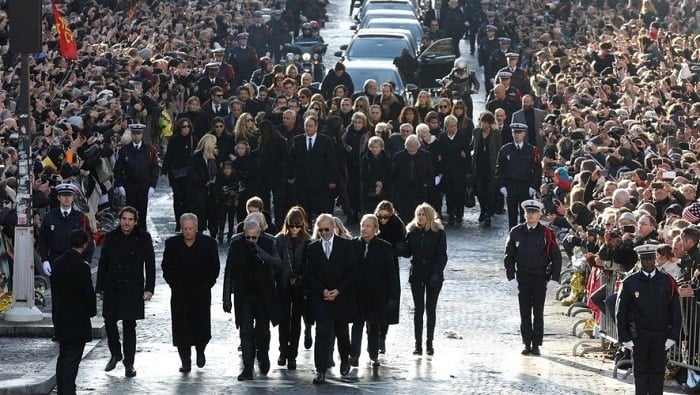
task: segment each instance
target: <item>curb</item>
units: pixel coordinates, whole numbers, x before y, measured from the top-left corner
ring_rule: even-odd
[[[57,357],[55,357],[45,365],[40,371],[24,375],[20,378],[2,381],[0,381],[0,395],[48,394],[52,391],[56,384],[56,378],[55,374]],[[96,339],[87,343],[83,352],[83,360],[97,345],[102,339]]]

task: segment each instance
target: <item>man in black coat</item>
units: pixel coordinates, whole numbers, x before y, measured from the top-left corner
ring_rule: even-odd
[[[353,240],[353,245],[358,259],[357,288],[358,315],[352,326],[350,366],[357,366],[361,351],[362,333],[366,321],[367,323],[368,342],[367,349],[374,368],[380,366],[378,359],[381,332],[383,327],[387,322],[387,313],[395,309],[398,304],[400,292],[400,281],[398,273],[394,268],[393,248],[389,243],[375,236],[379,233],[378,218],[373,214],[365,214],[360,223],[361,236]]]
[[[345,376],[350,372],[349,356],[351,348],[347,324],[355,319],[356,307],[356,297],[355,293],[356,283],[357,261],[355,251],[351,240],[335,237],[335,223],[332,216],[324,213],[318,216],[315,226],[322,238],[311,243],[308,248],[308,259],[304,277],[307,285],[316,323],[316,338],[314,344],[314,361],[317,372],[313,384],[324,384],[326,371],[329,366],[329,358],[335,337],[338,339],[338,347],[341,358],[340,373]]]
[[[154,195],[160,172],[157,151],[153,145],[143,140],[143,132],[146,126],[142,124],[129,124],[132,136],[132,143],[124,146],[119,150],[118,157],[114,169],[115,185],[121,194],[126,197],[126,205],[133,207],[138,211],[139,216],[142,220],[138,225],[142,231],[146,231],[146,222],[148,202]]]
[[[88,242],[91,238],[84,229],[75,229],[69,233],[70,250],[56,259],[51,279],[52,287],[52,316],[55,337],[59,344],[59,354],[56,366],[56,380],[58,394],[75,393],[76,389],[75,381],[85,344],[92,340],[92,327],[90,318],[96,316],[96,296],[92,283],[90,266],[81,256],[88,246]]]
[[[278,321],[278,303],[275,287],[275,272],[281,268],[281,260],[274,237],[263,233],[258,222],[250,220],[244,222],[244,230],[233,237],[229,249],[225,271],[223,297],[223,307],[225,312],[230,313],[232,307],[231,294],[235,294],[235,324],[239,328],[244,368],[237,380],[253,380],[253,367],[256,353],[261,374],[266,375],[270,368],[269,352],[270,334],[270,321],[275,326]]]
[[[125,206],[119,213],[119,228],[107,234],[102,249],[98,267],[96,290],[103,295],[103,314],[111,357],[104,371],[112,371],[116,365],[123,357],[126,377],[134,377],[137,371],[133,368],[136,346],[136,320],[145,319],[144,303],[152,298],[155,284],[155,256],[152,239],[149,233],[138,228],[139,214],[135,207]],[[122,352],[117,325],[118,320],[122,320],[124,343]]]
[[[432,160],[430,155],[427,151],[420,149],[420,141],[416,135],[411,135],[406,138],[404,145],[405,149],[395,154],[393,158],[391,184],[393,187],[394,197],[393,201],[396,202],[397,210],[401,215],[408,216],[412,215],[417,205],[426,200],[427,196],[428,185],[434,182],[433,177],[433,173]]]
[[[662,394],[663,390],[666,361],[666,351],[679,342],[682,319],[678,288],[673,277],[656,269],[655,265],[657,246],[647,244],[635,247],[641,262],[642,270],[628,276],[623,282],[618,295],[616,318],[620,342],[633,353],[635,385],[635,394]]]
[[[216,240],[211,237],[198,233],[198,220],[195,214],[185,213],[179,219],[182,234],[166,239],[162,262],[163,277],[171,288],[171,310],[173,343],[178,349],[182,364],[179,372],[186,373],[191,370],[191,347],[195,345],[197,366],[203,368],[206,362],[204,351],[211,337],[211,289],[216,282],[220,266]]]
[[[350,76],[346,71],[344,63],[337,62],[332,70],[330,70],[324,78],[321,84],[322,95],[329,100],[334,96],[335,86],[342,85],[346,88],[346,92],[351,96],[354,92],[354,85]]]
[[[330,204],[330,191],[335,189],[338,177],[337,170],[337,161],[334,144],[328,136],[318,133],[318,119],[314,116],[308,116],[304,122],[305,134],[295,136],[292,152],[292,160],[293,166],[291,178],[287,181],[292,184],[296,191],[296,196],[300,204],[306,211],[310,219],[321,213],[328,211]]]
[[[471,130],[466,133],[459,130],[456,117],[450,115],[445,118],[444,124],[445,126],[445,133],[440,134],[438,138],[438,145],[441,158],[440,173],[442,176],[440,187],[446,196],[447,209],[449,218],[448,222],[450,225],[461,224],[463,219],[464,211],[465,192],[467,185],[467,175],[472,173],[471,164]]]

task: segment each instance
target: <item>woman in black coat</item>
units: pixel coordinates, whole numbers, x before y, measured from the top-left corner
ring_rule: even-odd
[[[499,151],[502,145],[502,137],[500,131],[494,129],[495,117],[491,112],[485,111],[480,116],[480,126],[474,129],[472,143],[473,150],[472,165],[474,180],[475,193],[479,201],[480,211],[479,222],[484,222],[485,227],[491,226],[491,217],[495,214],[498,191],[495,181],[496,164]]]
[[[261,197],[266,208],[273,208],[274,223],[278,228],[284,221],[284,217],[288,210],[289,202],[287,187],[287,169],[289,165],[289,152],[287,146],[287,141],[269,120],[264,120],[259,124],[260,138],[259,146],[251,152],[259,175],[255,195]],[[274,206],[269,203],[274,200]]]
[[[289,370],[296,370],[296,360],[301,332],[301,318],[311,309],[306,306],[306,291],[303,287],[303,280],[304,264],[306,256],[306,251],[310,238],[306,221],[306,214],[302,207],[296,206],[290,209],[282,226],[282,230],[277,236],[278,249],[282,262],[282,268],[277,274],[277,288],[280,304],[279,340],[280,344],[279,348],[280,354],[278,361],[279,366],[287,365]],[[311,323],[305,320],[307,328],[310,332]]]
[[[209,121],[204,113],[200,111],[201,102],[197,96],[191,96],[187,101],[185,112],[178,114],[177,119],[178,120],[185,118],[189,119],[193,125],[191,132],[195,137],[195,143],[210,129],[210,125]]]
[[[378,237],[386,241],[392,245],[393,253],[393,260],[395,273],[399,276],[399,258],[401,249],[405,246],[406,231],[405,224],[396,213],[393,204],[387,200],[379,202],[374,212],[378,219],[380,232]],[[386,337],[389,325],[399,323],[400,287],[399,287],[396,301],[394,309],[387,309],[387,321],[382,329],[380,337],[379,352],[383,354],[386,350]]]
[[[384,150],[384,142],[381,137],[374,136],[370,138],[368,143],[369,149],[362,157],[360,164],[360,176],[361,182],[360,187],[360,191],[362,198],[362,213],[371,212],[376,205],[382,200],[387,198],[389,193],[389,183],[391,175],[391,160]]]
[[[333,212],[334,203],[337,197],[340,204],[346,214],[349,214],[350,205],[348,195],[348,173],[347,162],[343,159],[346,151],[342,137],[343,131],[342,127],[343,123],[342,119],[338,116],[329,116],[326,125],[321,132],[331,138],[334,144],[334,150],[336,157],[338,180],[336,188],[331,191],[331,198],[329,204],[329,212]]]
[[[361,112],[355,112],[351,118],[351,124],[347,126],[342,137],[343,145],[345,148],[344,158],[347,168],[348,176],[347,187],[348,199],[350,206],[346,212],[347,216],[346,225],[352,225],[359,223],[359,214],[362,209],[361,180],[361,172],[360,168],[362,158],[368,150],[368,143],[370,136],[367,117]]]
[[[235,142],[234,137],[226,132],[224,119],[220,117],[215,117],[212,121],[212,131],[208,133],[216,137],[216,163],[220,166],[223,161],[234,160]]]
[[[409,278],[414,304],[414,324],[415,346],[414,355],[422,355],[423,314],[425,310],[427,317],[426,354],[432,356],[434,352],[433,343],[436,320],[436,306],[444,278],[443,273],[447,260],[446,234],[438,216],[434,209],[428,203],[422,203],[415,210],[415,215],[413,219],[407,226],[407,235],[405,247],[402,252],[402,256],[411,258],[411,266]]]
[[[187,210],[195,214],[199,219],[199,229],[202,233],[209,226],[210,234],[215,239],[218,231],[217,219],[211,213],[215,212],[216,206],[213,201],[215,197],[213,190],[217,175],[216,152],[216,136],[209,134],[202,137],[193,155],[192,163],[189,169],[187,183]]]
[[[180,118],[174,123],[173,137],[169,140],[167,150],[163,162],[161,170],[161,174],[167,176],[173,192],[173,206],[176,222],[176,233],[180,230],[179,217],[186,212],[187,176],[193,153],[197,144],[199,139],[192,132],[193,124],[189,118]]]
[[[214,285],[219,273],[220,265],[216,241],[212,238],[198,233],[197,218],[194,214],[185,214],[180,219],[182,234],[174,236],[166,240],[163,255],[162,266],[163,276],[171,289],[171,309],[173,344],[177,348],[182,362],[181,373],[189,372],[191,368],[191,347],[195,346],[197,354],[196,362],[198,367],[203,367],[206,361],[204,351],[211,337],[211,289]]]

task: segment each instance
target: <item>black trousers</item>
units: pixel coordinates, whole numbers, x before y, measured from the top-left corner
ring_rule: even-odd
[[[235,233],[236,229],[236,206],[228,206],[223,204],[219,204],[217,208],[218,212],[217,218],[219,235],[223,236],[227,223],[228,225],[228,232],[227,237],[229,238]]]
[[[286,295],[282,295],[280,303],[281,305],[281,311],[278,329],[279,337],[279,350],[281,354],[289,359],[295,359],[298,354],[299,341],[301,333],[301,322],[304,310],[304,296],[302,287],[290,287]]]
[[[506,185],[507,195],[506,199],[509,223],[509,230],[520,223],[524,222],[524,213],[520,205],[524,201],[530,198],[529,191],[529,185],[526,183],[519,183],[521,184]]]
[[[276,184],[270,181],[261,183],[258,195],[262,198],[264,206],[266,210],[272,210],[273,217],[275,225],[280,228],[290,207],[289,203],[288,188],[286,180],[279,180]]]
[[[442,284],[436,287],[431,287],[421,283],[412,283],[411,288],[414,305],[414,333],[416,345],[422,344],[423,322],[424,311],[427,316],[427,341],[432,341],[434,337],[434,333],[436,322],[436,308]]]
[[[458,218],[462,218],[464,214],[464,206],[466,185],[466,181],[463,174],[460,178],[460,176],[456,174],[443,181],[446,187],[445,192],[446,203],[448,215],[457,217]]]
[[[634,347],[632,353],[636,395],[659,395],[663,394],[664,377],[666,362],[665,342],[666,338],[666,333],[652,333],[639,330],[639,336],[634,339]]]
[[[57,391],[59,395],[64,394],[76,394],[76,386],[75,381],[77,376],[78,370],[85,344],[84,342],[59,342],[59,353],[56,366],[56,379]]]
[[[367,341],[368,339],[367,349],[370,359],[374,360],[378,358],[379,342],[383,325],[375,323],[367,322]],[[365,321],[357,321],[352,324],[351,339],[351,355],[359,358],[361,351],[363,332]]]
[[[490,217],[494,215],[496,210],[496,201],[497,193],[493,178],[485,172],[480,171],[477,167],[475,173],[477,176],[475,187],[475,194],[479,202],[480,214],[484,214]]]
[[[538,346],[542,344],[543,336],[543,314],[547,280],[544,274],[536,274],[518,273],[517,278],[519,286],[519,292],[518,296],[521,321],[521,335],[523,344],[527,345]]]
[[[191,367],[191,350],[192,346],[178,346],[177,348],[183,367]],[[197,355],[203,355],[207,344],[206,344],[201,344],[195,345]]]
[[[299,198],[299,203],[306,211],[309,218],[309,224],[317,216],[322,213],[332,212],[331,207],[331,200],[330,196],[333,191],[329,191],[326,187],[322,189],[314,191],[306,191],[297,189],[297,195]]]
[[[182,215],[187,212],[186,199],[187,188],[186,186],[185,177],[181,177],[183,181],[175,180],[171,183],[171,188],[173,192],[173,209],[175,217],[176,225],[176,229],[179,230],[180,228],[180,224],[179,220]]]
[[[329,365],[335,338],[338,338],[338,350],[343,361],[347,359],[351,351],[351,347],[348,327],[348,323],[343,321],[327,320],[316,320],[316,327],[314,353],[314,361],[317,372],[325,372]]]
[[[242,300],[236,306],[239,310],[237,313],[240,320],[240,326],[239,331],[241,343],[243,360],[245,368],[252,368],[257,355],[258,361],[264,361],[269,359],[268,355],[270,339],[270,320],[267,312],[262,303],[254,300]]]
[[[126,366],[133,366],[134,362],[136,346],[136,331],[135,333],[136,324],[136,320],[122,320],[123,342],[123,353],[116,321],[109,321],[105,320],[105,328],[108,339],[108,345],[110,352],[113,357],[123,357],[123,364]]]
[[[138,227],[142,230],[146,230],[146,222],[148,202],[148,185],[143,185],[129,184],[124,186],[126,194],[125,203],[127,206],[131,206],[135,208],[139,214]]]

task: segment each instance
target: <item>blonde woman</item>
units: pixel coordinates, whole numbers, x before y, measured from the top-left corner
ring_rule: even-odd
[[[427,91],[423,90],[418,93],[417,98],[415,105],[415,108],[419,115],[421,120],[425,120],[426,115],[433,110],[433,104],[432,99],[430,95]]]
[[[414,355],[422,355],[423,314],[425,310],[427,316],[426,355],[434,355],[433,343],[436,320],[436,306],[444,278],[443,272],[447,263],[447,256],[446,235],[442,224],[434,208],[426,203],[421,203],[416,207],[412,221],[406,227],[407,233],[405,246],[400,255],[411,259],[411,263],[409,279],[414,303],[414,326],[415,346]]]
[[[186,200],[187,211],[195,214],[199,220],[198,224],[200,232],[209,228],[211,237],[216,238],[218,230],[217,222],[215,218],[215,209],[213,187],[216,180],[217,171],[216,156],[217,152],[216,145],[217,140],[215,135],[209,134],[205,134],[200,140],[193,154],[192,163],[188,171],[188,192]]]
[[[250,113],[243,112],[235,124],[234,135],[235,142],[246,141],[250,147],[251,151],[257,148],[258,146],[260,134],[254,118]]]

